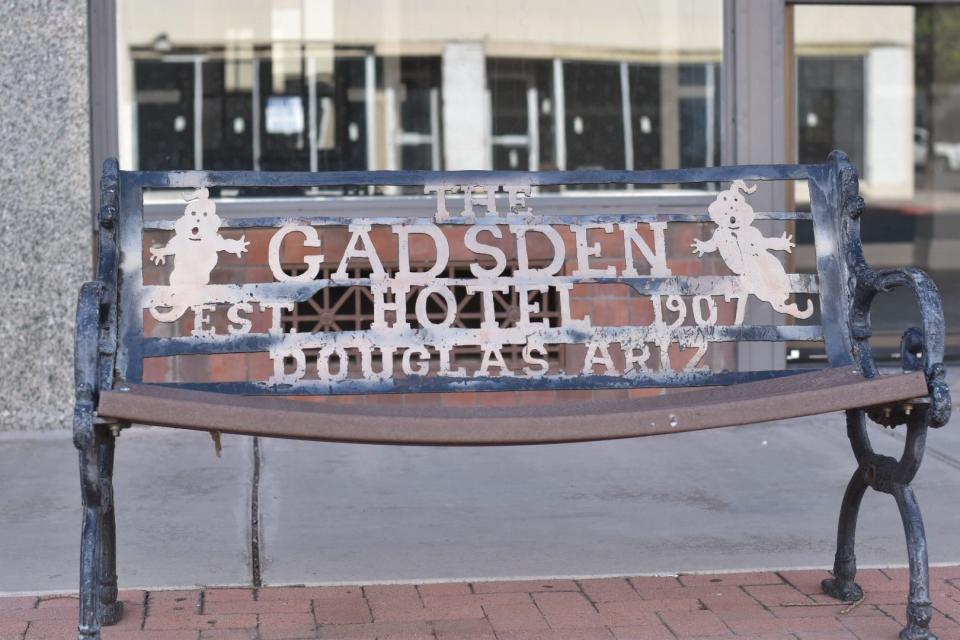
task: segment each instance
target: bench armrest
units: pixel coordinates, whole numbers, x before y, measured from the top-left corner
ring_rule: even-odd
[[[74,355],[75,376],[74,443],[80,449],[88,448],[94,440],[93,424],[99,389],[99,346],[101,301],[104,289],[103,283],[96,281],[83,283],[78,300],[76,315]]]
[[[951,400],[949,388],[946,382],[943,361],[945,324],[941,296],[932,279],[922,270],[912,267],[862,271],[858,275],[851,317],[851,327],[853,334],[874,373],[875,369],[867,340],[871,335],[869,317],[873,300],[878,293],[887,292],[899,287],[909,288],[914,294],[921,316],[922,328],[911,327],[903,335],[901,342],[901,364],[903,369],[923,371],[927,381],[930,405],[929,409],[930,425],[934,427],[943,426],[949,419],[951,411]]]
[[[849,329],[852,342],[852,354],[866,377],[876,377],[878,373],[869,342],[871,335],[870,310],[876,294],[907,286],[913,293],[921,315],[922,328],[909,328],[903,335],[901,342],[901,365],[905,371],[923,371],[928,388],[928,405],[924,410],[929,426],[942,427],[949,419],[951,411],[950,391],[945,379],[943,360],[945,325],[941,296],[931,278],[922,270],[911,267],[875,270],[869,266],[863,253],[860,230],[861,218],[864,211],[864,200],[859,194],[859,175],[845,154],[836,150],[830,154],[836,201],[837,230],[843,249],[849,309]],[[870,418],[888,427],[907,423],[910,409],[905,407],[895,410],[870,411]]]

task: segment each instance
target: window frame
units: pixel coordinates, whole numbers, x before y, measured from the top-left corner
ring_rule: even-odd
[[[720,83],[720,156],[722,164],[784,163],[792,160],[792,118],[788,112],[789,88],[792,82],[790,47],[792,26],[789,22],[789,5],[803,3],[808,0],[783,0],[767,3],[744,0],[723,0],[723,36]],[[99,176],[104,159],[118,156],[119,147],[118,78],[117,58],[126,52],[119,52],[117,0],[89,0],[91,169],[92,219],[96,217]],[[706,207],[717,191],[653,191],[631,190],[616,195],[617,204],[643,207],[652,212],[668,211],[674,207]],[[786,362],[785,343],[769,343],[761,345],[742,345],[737,355],[742,367],[759,369],[783,368]],[[386,206],[394,216],[415,208],[421,210],[426,197],[405,196],[401,198],[351,199],[337,200],[337,208],[342,212],[355,206],[369,213],[371,201]],[[331,206],[328,200],[257,199],[249,201],[263,215],[270,215],[295,205],[302,211],[317,212]],[[583,194],[538,197],[541,206],[559,215],[576,213]],[[790,204],[785,188],[779,187],[762,205],[781,211]],[[161,216],[168,205],[144,204],[147,217]],[[240,202],[217,202],[226,215],[244,208]],[[598,206],[606,194],[591,197],[591,208]],[[772,318],[756,317],[754,321],[768,321]],[[764,59],[768,64],[755,64]]]

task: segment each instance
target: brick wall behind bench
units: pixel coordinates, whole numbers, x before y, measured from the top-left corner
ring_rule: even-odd
[[[348,404],[366,403],[435,404],[465,406],[484,405],[541,404],[589,399],[635,397],[662,393],[659,389],[630,390],[554,390],[526,391],[356,395],[304,398],[309,401]],[[147,382],[183,380],[198,381],[265,380],[273,373],[273,365],[267,353],[251,353],[147,359],[143,375]],[[638,296],[626,285],[580,284],[571,291],[572,317],[591,316],[594,325],[644,325],[653,322],[653,308],[649,298]],[[267,248],[274,229],[256,229],[243,231],[250,244],[242,259],[222,252],[211,279],[211,283],[270,282],[273,278],[267,266]],[[727,273],[721,261],[713,257],[696,258],[689,247],[694,237],[705,237],[704,225],[674,223],[667,235],[668,264],[675,275],[699,275],[709,273]],[[611,264],[622,270],[624,251],[623,236],[618,232],[607,234],[596,230],[590,232],[590,241],[601,244],[600,258],[591,258],[591,266],[598,268]],[[193,313],[187,312],[177,323],[159,324],[145,313],[145,336],[189,335],[193,326]],[[380,258],[386,268],[397,263],[397,238],[386,228],[374,228],[371,235]],[[338,260],[344,251],[349,234],[345,228],[318,229],[322,240],[322,251],[329,259]],[[446,227],[451,263],[467,264],[477,258],[463,246],[464,228]],[[302,265],[304,256],[317,253],[317,248],[303,248],[301,235],[292,234],[285,241],[282,262],[293,266]],[[734,346],[714,343],[710,348],[705,363],[714,368],[733,368],[736,363]],[[543,235],[531,232],[528,236],[528,254],[531,262],[549,262],[553,249]],[[411,235],[410,257],[412,263],[431,263],[435,256],[429,238]],[[144,263],[144,279],[147,284],[165,284],[172,264],[169,259],[165,267]],[[564,239],[566,260],[562,272],[570,274],[576,267],[576,252],[573,234],[558,226]],[[503,240],[497,241],[487,234],[483,236],[483,243],[497,245],[507,254],[508,264],[515,264],[516,253],[512,235],[505,232]],[[144,256],[149,255],[149,246],[166,244],[170,232],[150,231],[144,236]],[[566,345],[563,357],[568,362],[582,362],[585,352],[583,345]],[[671,349],[671,360],[676,368],[694,354],[693,348],[681,352],[675,344]],[[720,324],[732,321],[735,305],[718,300]],[[254,332],[264,332],[270,321],[267,314],[253,313]],[[226,315],[219,311],[211,316],[218,333],[226,333]],[[643,275],[646,262],[635,250],[637,268]],[[638,229],[652,247],[652,235],[643,224]],[[225,237],[240,237],[241,231],[224,231]],[[621,371],[624,362],[617,352],[614,362]],[[355,260],[350,266],[370,266],[365,260]]]

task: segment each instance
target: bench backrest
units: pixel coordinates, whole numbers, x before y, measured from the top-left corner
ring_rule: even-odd
[[[735,371],[732,346],[743,341],[823,341],[831,366],[858,365],[849,327],[852,274],[860,255],[856,172],[837,151],[824,164],[748,166],[652,171],[494,172],[483,171],[282,173],[198,171],[148,172],[117,171],[116,161],[107,161],[102,186],[99,273],[114,302],[104,308],[106,333],[116,355],[112,370],[102,372],[114,384],[145,380],[199,389],[246,394],[338,394],[384,392],[669,387],[727,384],[786,375],[794,371]],[[361,194],[372,188],[396,187],[425,193],[410,216],[303,214],[233,217],[219,216],[211,191],[256,188],[258,195],[301,189],[343,188]],[[557,215],[537,204],[552,187],[634,185],[642,188],[679,183],[711,183],[708,206],[652,211],[629,200],[612,212],[592,210],[589,197],[575,214]],[[169,372],[152,381],[149,363],[184,357],[228,357],[250,353],[260,374],[246,379],[178,379]],[[810,193],[810,212],[754,211],[754,191],[782,181],[804,181]],[[786,267],[792,239],[766,221],[791,221],[813,227],[816,272],[796,273]],[[178,215],[169,219],[144,219],[144,194],[166,189],[182,199]],[[333,302],[350,306],[358,320],[347,329],[334,322]],[[309,322],[298,322],[303,306],[326,297],[327,306],[318,305]]]

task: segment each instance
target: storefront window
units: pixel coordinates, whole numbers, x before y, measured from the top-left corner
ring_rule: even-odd
[[[918,266],[932,274],[943,296],[948,327],[960,327],[960,201],[960,65],[955,50],[960,37],[960,6],[928,4],[914,6],[851,6],[805,5],[795,7],[795,47],[797,58],[797,94],[798,153],[801,161],[821,161],[831,148],[844,149],[861,171],[861,187],[867,206],[861,223],[866,255],[873,267]],[[909,292],[901,290],[877,297],[873,322],[882,355],[891,355],[898,347],[900,333],[919,319]],[[812,237],[803,237],[794,257],[803,268],[813,261]],[[800,207],[808,201],[802,189],[796,193]],[[960,344],[954,335],[947,346]]]
[[[411,5],[393,0],[253,0],[204,2],[131,0],[119,3],[120,129],[121,161],[125,167],[150,169],[370,170],[377,169],[634,169],[717,165],[720,147],[719,79],[722,54],[722,0],[602,0],[577,7],[525,0],[498,3],[466,18],[453,4],[434,0]]]

